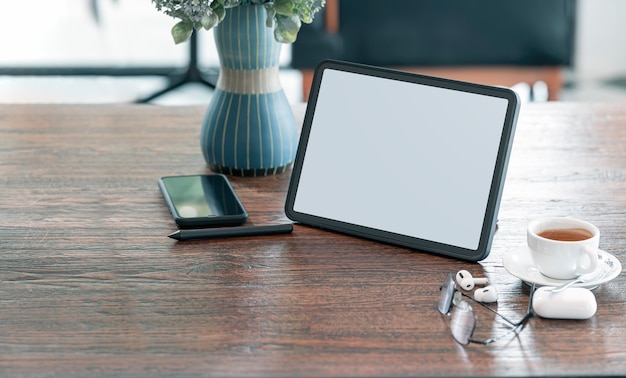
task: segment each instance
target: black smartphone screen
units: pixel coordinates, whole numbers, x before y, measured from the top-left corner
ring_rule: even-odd
[[[159,181],[159,186],[164,196],[176,223],[182,227],[198,227],[241,224],[247,220],[247,213],[226,177],[221,174],[213,174],[209,175],[177,176],[162,177]]]

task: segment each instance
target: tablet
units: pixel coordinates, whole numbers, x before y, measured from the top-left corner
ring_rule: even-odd
[[[422,251],[472,261],[482,260],[489,254],[492,241],[519,109],[519,99],[512,90],[414,74],[405,72],[339,61],[323,61],[316,68],[285,205],[286,215],[292,220],[303,224],[408,247]]]

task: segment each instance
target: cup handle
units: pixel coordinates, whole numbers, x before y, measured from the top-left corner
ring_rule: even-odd
[[[579,258],[577,267],[576,274],[579,275],[585,274],[593,272],[597,269],[598,263],[598,250],[593,248],[587,247],[583,247]]]

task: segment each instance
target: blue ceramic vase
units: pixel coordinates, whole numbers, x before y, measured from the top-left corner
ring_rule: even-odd
[[[242,5],[227,9],[225,19],[213,30],[220,61],[220,71],[217,85],[203,121],[201,133],[201,148],[205,159],[211,171],[240,176],[262,176],[280,173],[289,168],[294,159],[297,146],[297,131],[294,117],[279,80],[279,57],[281,44],[274,40],[274,29],[266,26],[267,14],[262,5]]]

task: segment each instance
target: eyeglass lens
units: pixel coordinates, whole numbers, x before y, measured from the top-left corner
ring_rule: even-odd
[[[438,305],[438,309],[442,315],[448,314],[452,305],[453,299],[456,289],[453,273],[449,273],[444,283],[441,287],[440,297]]]
[[[455,306],[453,314],[451,317],[450,327],[453,338],[458,342],[462,344],[468,344],[474,331],[476,323],[476,317],[471,305],[465,301],[461,301]]]

